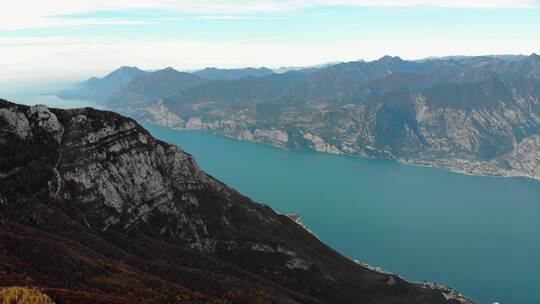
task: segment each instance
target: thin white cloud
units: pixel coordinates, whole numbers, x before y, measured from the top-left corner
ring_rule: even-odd
[[[0,38],[0,47],[14,47],[35,46],[54,45],[58,45],[70,40],[74,37],[68,36],[54,36],[52,37],[8,37]]]
[[[317,0],[318,5],[342,5],[366,7],[435,7],[458,8],[482,8],[486,9],[509,8],[535,8],[539,5],[533,0],[379,0],[375,1],[369,0]]]
[[[206,20],[251,20],[266,19],[268,18],[256,16],[236,15],[200,15],[202,16],[198,16],[194,17],[197,19]]]
[[[333,6],[382,7],[436,7],[493,9],[504,8],[538,8],[538,3],[534,0],[249,0],[192,0],[79,0],[16,0],[3,5],[0,11],[0,30],[34,28],[50,26],[75,25],[81,24],[80,20],[52,18],[50,16],[108,10],[131,10],[146,9],[169,10],[180,12],[213,15],[251,14],[255,13],[292,11],[310,7]],[[84,20],[84,24],[93,24],[101,21],[93,19]]]

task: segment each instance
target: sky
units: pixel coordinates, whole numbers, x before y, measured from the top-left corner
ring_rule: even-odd
[[[17,0],[3,3],[0,15],[0,84],[44,80],[73,80],[102,75],[122,65],[137,66],[143,69],[157,69],[171,66],[179,70],[194,70],[209,66],[228,68],[253,66],[258,67],[306,66],[336,61],[373,60],[386,55],[399,56],[406,59],[418,59],[432,56],[540,53],[540,0],[280,0],[202,0],[198,1],[176,0]]]

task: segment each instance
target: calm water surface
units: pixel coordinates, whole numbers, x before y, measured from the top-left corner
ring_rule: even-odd
[[[242,142],[202,132],[184,132],[145,125],[156,137],[178,145],[193,155],[204,170],[257,201],[266,203],[278,211],[296,213],[322,240],[349,258],[358,259],[401,275],[411,280],[427,280],[449,285],[481,303],[540,303],[540,289],[537,284],[540,270],[540,182],[522,178],[502,178],[467,176],[436,169],[402,165],[390,161],[370,160],[317,153],[284,151],[260,144]],[[50,95],[37,95],[33,92],[14,92],[0,96],[28,104],[43,103],[60,108],[96,105],[83,101],[65,101]]]
[[[50,107],[61,108],[94,107],[92,108],[101,109],[103,107],[93,102],[84,100],[66,100],[58,98],[54,93],[60,89],[57,84],[53,86],[46,84],[34,84],[29,87],[25,87],[24,85],[18,85],[4,86],[0,85],[0,98],[13,102],[30,105],[40,104],[44,104]]]
[[[540,270],[540,182],[522,178],[506,178],[467,176],[431,168],[400,165],[392,161],[370,160],[317,153],[285,151],[259,144],[242,142],[202,132],[185,132],[145,125],[154,136],[180,146],[195,157],[204,170],[257,201],[266,203],[278,211],[298,213],[303,221],[325,242],[348,257],[381,267],[415,281],[426,280],[447,284],[481,303],[540,303],[540,289],[537,284]]]

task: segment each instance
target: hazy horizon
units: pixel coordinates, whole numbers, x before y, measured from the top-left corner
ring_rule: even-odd
[[[279,69],[295,68],[299,69],[317,67],[355,61],[364,61],[369,62],[378,60],[385,56],[399,57],[403,60],[416,61],[439,59],[450,57],[473,57],[478,56],[483,57],[512,56],[529,56],[537,53],[522,54],[484,54],[472,55],[464,54],[440,56],[432,56],[417,58],[407,58],[397,55],[384,55],[380,57],[369,60],[361,58],[355,60],[341,61],[333,61],[323,62],[302,66],[298,65],[280,66],[212,66],[208,65],[190,69],[183,69],[168,65],[159,67],[146,68],[136,65],[127,64],[98,70],[81,70],[79,75],[68,77],[62,77],[62,75],[51,75],[45,78],[29,79],[5,79],[0,78],[0,85],[9,86],[9,90],[20,87],[25,90],[29,89],[29,84],[31,88],[44,88],[68,86],[88,79],[94,77],[101,78],[118,69],[124,67],[135,67],[142,70],[150,72],[168,68],[172,68],[181,72],[194,72],[202,70],[206,68],[229,69],[260,68],[267,68],[275,71]]]
[[[58,80],[75,80],[103,74],[118,66],[129,65],[148,70],[171,66],[178,70],[192,70],[212,66],[224,68],[254,67],[309,66],[334,61],[374,60],[385,55],[396,55],[406,59],[419,59],[434,56],[501,54],[528,54],[540,52],[540,42],[529,37],[540,37],[540,1],[536,0],[407,0],[387,1],[351,0],[240,0],[222,1],[210,0],[196,1],[146,0],[126,1],[83,0],[79,1],[57,0],[45,1],[21,0],[4,6],[0,14],[0,66],[3,72],[0,83],[27,81]]]

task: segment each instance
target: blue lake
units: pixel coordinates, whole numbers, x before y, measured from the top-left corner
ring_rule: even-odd
[[[279,212],[299,214],[303,222],[322,240],[351,259],[357,259],[401,275],[412,281],[428,280],[448,285],[481,303],[540,303],[540,292],[537,280],[540,270],[540,182],[523,178],[505,178],[468,176],[431,168],[401,165],[391,161],[372,160],[318,153],[284,151],[260,144],[243,142],[203,132],[185,132],[145,125],[154,136],[180,146],[195,157],[203,169],[256,201],[268,204]]]
[[[95,103],[84,100],[66,100],[58,98],[54,93],[56,91],[61,87],[67,86],[67,84],[61,85],[37,84],[33,84],[29,86],[26,86],[22,85],[0,86],[0,98],[10,101],[29,105],[44,104],[50,107],[63,108],[90,107],[96,108],[98,109],[102,107]]]
[[[145,125],[156,138],[176,144],[193,155],[204,170],[256,201],[268,204],[279,212],[300,214],[302,220],[320,239],[351,259],[357,259],[401,275],[412,281],[428,280],[448,285],[480,303],[540,303],[540,289],[537,282],[540,266],[540,182],[523,178],[505,178],[468,176],[431,168],[401,165],[391,161],[371,160],[317,153],[284,151],[260,144],[243,142],[203,132],[185,132]],[[35,101],[29,93],[27,97],[15,95],[0,96],[28,104],[43,103],[62,108],[93,105],[82,101],[71,102],[60,100],[53,96]]]

